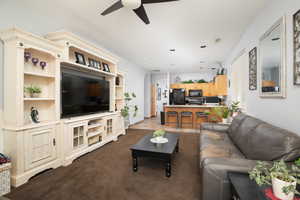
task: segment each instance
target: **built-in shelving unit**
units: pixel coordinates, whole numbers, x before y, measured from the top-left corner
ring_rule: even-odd
[[[12,160],[12,185],[17,187],[25,183],[33,176],[47,169],[54,168],[71,164],[73,160],[110,142],[117,140],[119,135],[125,134],[124,123],[123,119],[119,112],[124,105],[124,76],[118,72],[117,66],[118,60],[111,54],[83,40],[74,34],[67,32],[55,32],[42,37],[14,28],[0,32],[0,38],[4,44],[4,98],[3,119],[4,151]],[[108,112],[62,119],[60,117],[60,106],[61,96],[60,92],[61,70],[64,66],[80,72],[89,73],[109,81],[110,89],[110,108]],[[34,95],[30,94],[25,88],[35,86],[41,89],[41,93]],[[39,123],[34,123],[31,117],[33,107],[38,111]],[[74,52],[84,55],[85,63],[78,63]],[[89,58],[101,63],[105,63],[106,69],[103,64],[98,66],[89,66]]]
[[[55,79],[58,66],[57,67],[56,57],[45,50],[35,47],[28,48],[24,48],[24,55],[23,59],[24,67],[24,83],[24,99],[24,119],[23,126],[33,123],[30,118],[31,108],[37,109],[39,113],[39,117],[40,121],[45,121],[56,120],[57,113],[55,111],[55,107],[57,106],[56,95],[56,89],[58,89]],[[41,93],[35,98],[29,97],[30,95],[25,89],[25,88],[30,86],[34,86],[41,89]],[[42,67],[43,62],[46,66]],[[36,62],[33,62],[35,58]]]
[[[0,38],[3,42],[4,46],[4,97],[3,120],[4,149],[4,153],[10,156],[12,160],[11,182],[13,186],[18,186],[24,183],[32,176],[46,169],[55,168],[61,165],[61,161],[58,152],[60,150],[59,145],[61,141],[58,132],[60,123],[59,112],[59,84],[60,56],[63,52],[63,47],[44,38],[21,30],[16,28],[11,29],[0,32]],[[41,89],[41,93],[34,97],[24,89],[30,86],[35,86]],[[34,123],[31,117],[32,108],[38,109],[38,123]]]

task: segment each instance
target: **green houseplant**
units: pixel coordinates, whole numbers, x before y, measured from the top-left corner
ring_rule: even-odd
[[[228,107],[215,107],[217,108],[213,108],[213,112],[220,118],[222,118],[223,122],[223,123],[227,123],[228,122],[228,118],[230,113],[230,111]]]
[[[157,137],[155,138],[159,137],[163,137],[166,133],[167,132],[163,129],[159,129],[157,130],[153,133],[153,137]]]
[[[27,92],[30,96],[30,97],[34,98],[38,97],[41,92],[42,92],[40,87],[31,85],[31,86],[26,87],[24,88],[25,92]]]
[[[281,161],[277,161],[272,164],[265,162],[259,161],[255,167],[249,172],[250,179],[255,181],[259,186],[266,185],[272,185],[274,195],[278,198],[284,200],[292,200],[295,193],[300,194],[296,189],[296,185],[300,183],[300,169],[297,165],[298,160],[295,164],[287,165],[282,159]]]
[[[182,81],[183,84],[193,84],[195,82],[193,80],[190,80],[186,81]]]
[[[128,128],[130,121],[130,112],[134,111],[133,112],[133,117],[136,117],[137,115],[138,110],[138,106],[136,105],[131,105],[130,103],[135,97],[136,99],[136,97],[135,93],[131,93],[131,94],[127,92],[125,93],[124,94],[125,104],[124,108],[121,109],[121,114],[124,118],[125,127]]]
[[[233,101],[229,107],[229,112],[232,118],[233,117],[234,117],[241,111],[240,106],[240,102],[238,101]]]

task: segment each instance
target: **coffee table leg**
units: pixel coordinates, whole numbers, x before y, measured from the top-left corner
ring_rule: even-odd
[[[166,177],[170,177],[171,175],[171,160],[170,157],[167,161],[166,166]]]
[[[136,172],[138,171],[138,157],[135,155],[133,155],[133,171]]]

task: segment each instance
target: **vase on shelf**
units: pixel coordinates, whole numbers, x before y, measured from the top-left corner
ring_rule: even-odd
[[[44,61],[42,61],[41,60],[40,65],[42,68],[43,71],[44,69],[47,65],[48,64]]]
[[[28,62],[31,57],[31,53],[29,52],[24,52],[24,57],[26,62]]]
[[[39,98],[40,94],[38,93],[30,93],[30,97],[33,98]]]

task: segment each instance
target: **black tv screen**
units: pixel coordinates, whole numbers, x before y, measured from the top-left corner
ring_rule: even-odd
[[[77,116],[109,111],[110,105],[109,106],[110,98],[110,91],[109,82],[104,78],[93,76],[88,74],[67,69],[63,69],[61,76],[62,76],[61,83],[61,118]]]

